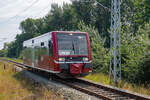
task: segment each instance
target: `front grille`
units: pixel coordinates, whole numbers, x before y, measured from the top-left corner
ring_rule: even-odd
[[[83,57],[65,57],[65,61],[67,62],[72,61],[83,61]]]

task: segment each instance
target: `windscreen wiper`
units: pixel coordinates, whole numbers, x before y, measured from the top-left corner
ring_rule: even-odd
[[[72,42],[72,49],[70,53],[70,54],[74,51],[75,54],[75,48],[73,40]]]

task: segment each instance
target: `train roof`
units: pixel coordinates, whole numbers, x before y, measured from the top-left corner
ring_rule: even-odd
[[[51,34],[51,32],[49,32],[44,34],[43,34],[39,36],[29,39],[23,42],[31,41],[31,40],[40,38]]]
[[[55,32],[56,33],[80,33],[87,34],[87,32],[73,31],[53,31],[46,33],[42,35],[32,38],[23,42],[24,46],[25,45],[29,43],[31,43],[32,40],[37,40],[38,39],[39,41],[39,37],[40,38],[48,36],[51,36],[51,33]]]
[[[87,33],[87,32],[75,31],[53,31],[51,32],[63,33]]]

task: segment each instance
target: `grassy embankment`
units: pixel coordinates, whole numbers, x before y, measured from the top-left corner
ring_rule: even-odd
[[[23,63],[23,60],[22,59],[10,58],[3,57],[3,59],[5,59],[18,62],[19,63]]]
[[[148,87],[144,87],[144,85],[141,85],[137,86],[139,85],[129,83],[124,81],[120,81],[117,86],[119,88],[120,88],[131,91],[146,95],[150,96],[150,83]],[[109,85],[113,85],[111,83],[108,75],[105,75],[101,73],[97,73],[95,74],[91,74],[85,77],[86,79],[90,80],[104,84]]]
[[[5,63],[6,68],[4,70],[4,63],[0,62],[0,100],[62,100],[62,98],[60,94],[56,93],[55,94],[53,90],[53,92],[40,85],[36,86],[32,83],[26,78],[21,74],[19,72],[15,72],[13,69],[13,65],[11,64]]]

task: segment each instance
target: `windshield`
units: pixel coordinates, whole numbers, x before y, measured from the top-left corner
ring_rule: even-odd
[[[88,55],[88,51],[87,42],[86,34],[77,33],[73,34],[63,33],[57,33],[56,35],[57,39],[58,49],[58,54],[61,55]]]

